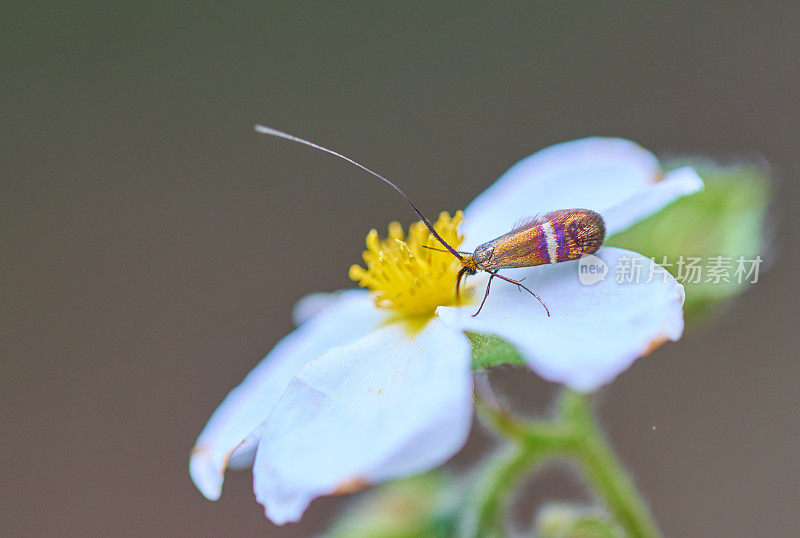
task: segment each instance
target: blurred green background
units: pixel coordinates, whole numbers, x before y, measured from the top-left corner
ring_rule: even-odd
[[[771,270],[719,318],[637,363],[599,396],[599,410],[614,444],[630,468],[667,536],[796,536],[800,492],[797,238],[800,125],[800,8],[792,2],[733,6],[714,3],[387,3],[102,3],[10,2],[0,8],[1,128],[0,141],[0,306],[2,445],[0,533],[5,536],[304,536],[324,530],[349,499],[317,500],[299,525],[273,527],[253,499],[250,473],[229,473],[222,501],[210,504],[195,490],[188,476],[188,450],[218,402],[291,326],[290,307],[304,293],[348,287],[347,267],[358,261],[366,231],[395,219],[411,222],[410,209],[391,190],[331,157],[252,133],[259,121],[338,148],[398,181],[427,214],[462,208],[513,162],[550,143],[596,134],[629,137],[667,157],[694,153],[724,160],[754,158],[771,162],[778,199],[770,211],[776,236],[770,254]],[[517,515],[525,522],[545,498],[586,498],[579,482],[558,468],[527,487]],[[511,393],[519,409],[542,409],[554,389],[523,370],[506,368],[492,376],[498,390]],[[486,446],[488,437],[478,429],[454,468],[465,468]]]

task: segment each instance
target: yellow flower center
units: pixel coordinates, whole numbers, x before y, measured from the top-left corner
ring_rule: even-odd
[[[455,289],[456,277],[461,264],[450,252],[440,252],[423,247],[444,248],[433,236],[422,221],[410,224],[407,238],[399,222],[391,222],[388,227],[388,237],[381,239],[375,229],[371,230],[365,239],[367,248],[362,255],[367,269],[357,265],[350,266],[349,277],[363,287],[369,288],[375,295],[376,304],[380,307],[394,310],[403,316],[421,316],[432,315],[438,306],[449,306],[457,304]],[[457,229],[463,218],[462,212],[458,211],[452,219],[448,212],[442,212],[434,225],[435,229],[446,242],[456,249],[463,240]]]

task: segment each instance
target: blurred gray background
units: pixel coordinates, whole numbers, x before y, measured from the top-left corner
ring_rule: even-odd
[[[629,137],[663,155],[762,156],[774,166],[779,198],[773,210],[778,236],[773,268],[720,319],[643,359],[598,396],[599,409],[610,435],[668,536],[796,536],[800,497],[797,303],[800,46],[800,8],[790,2],[734,7],[721,4],[535,3],[523,6],[452,3],[251,3],[168,2],[124,4],[29,2],[1,8],[0,269],[2,464],[0,471],[0,534],[7,536],[303,536],[323,530],[348,499],[317,500],[300,525],[272,527],[253,498],[250,473],[229,473],[222,500],[211,504],[195,490],[187,474],[189,449],[217,403],[291,326],[290,308],[305,293],[349,287],[347,268],[359,260],[367,229],[413,218],[405,202],[383,185],[332,157],[252,133],[253,123],[263,122],[338,148],[399,182],[429,215],[463,207],[516,160],[554,142],[596,134]],[[499,389],[511,391],[520,407],[542,409],[554,388],[519,370],[505,370],[494,376]],[[552,473],[527,487],[530,503],[558,495],[583,495],[579,482],[563,473]],[[462,458],[466,464],[484,449],[488,438],[478,427]]]

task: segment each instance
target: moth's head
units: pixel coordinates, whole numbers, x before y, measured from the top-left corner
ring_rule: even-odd
[[[478,266],[473,256],[473,255],[462,255],[461,262],[462,266],[461,273],[467,275],[471,276],[476,274],[478,270]]]

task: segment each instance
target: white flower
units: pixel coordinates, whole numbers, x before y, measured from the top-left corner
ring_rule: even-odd
[[[477,301],[459,305],[452,288],[458,264],[450,255],[421,249],[422,244],[437,245],[418,222],[405,237],[399,225],[390,226],[389,238],[381,241],[373,230],[367,238],[366,269],[351,267],[351,276],[371,288],[314,296],[299,303],[294,314],[305,322],[283,339],[220,405],[198,439],[190,460],[191,477],[209,500],[220,496],[225,468],[253,467],[255,493],[270,519],[278,524],[298,520],[314,497],[355,490],[367,484],[426,470],[447,461],[464,444],[472,419],[470,346],[465,330],[497,335],[515,345],[533,370],[543,377],[581,391],[591,391],[608,382],[657,345],[682,336],[683,287],[670,277],[624,285],[609,277],[589,287],[579,283],[576,261],[503,272],[511,278],[522,279],[546,301],[552,315],[548,318],[538,302],[509,284],[496,282],[480,315],[473,317]],[[630,141],[608,138],[591,138],[551,146],[517,163],[464,211],[463,226],[456,232],[461,216],[441,215],[435,227],[450,244],[468,250],[507,231],[521,218],[557,209],[586,208],[602,214],[610,236],[687,194],[701,190],[703,181],[689,167],[662,174],[655,156]],[[619,257],[641,258],[642,272],[647,274],[651,261],[627,250],[603,247],[595,254],[613,269]],[[473,297],[482,296],[485,277],[470,278]]]

